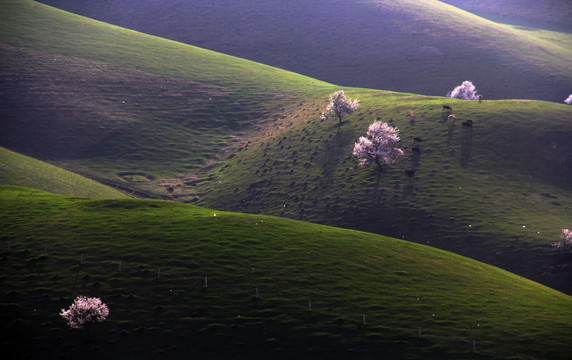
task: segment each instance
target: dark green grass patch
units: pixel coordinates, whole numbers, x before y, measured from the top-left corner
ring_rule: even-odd
[[[22,357],[153,358],[157,356],[223,358],[269,357],[334,358],[510,358],[565,359],[569,353],[568,340],[572,304],[569,296],[488,265],[428,247],[376,235],[265,216],[220,212],[172,202],[133,200],[100,200],[69,198],[17,187],[3,187],[1,192],[3,233],[1,315],[5,326],[4,343]],[[99,296],[111,308],[108,320],[95,326],[89,338],[83,331],[68,329],[58,311],[70,305],[75,295]],[[477,345],[477,353],[473,355],[473,339]]]

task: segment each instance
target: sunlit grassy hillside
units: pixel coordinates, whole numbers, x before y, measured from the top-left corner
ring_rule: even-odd
[[[572,148],[568,140],[572,137],[572,107],[552,103],[516,100],[504,101],[455,101],[404,94],[354,89],[347,94],[361,100],[361,107],[338,128],[337,122],[320,120],[321,107],[306,106],[291,115],[290,127],[279,133],[269,133],[216,170],[214,177],[179,191],[191,191],[191,198],[203,206],[290,217],[385,234],[447,249],[494,264],[566,291],[570,291],[569,256],[551,248],[550,243],[559,240],[560,230],[571,226]],[[352,155],[353,145],[375,119],[388,121],[400,130],[405,155],[397,162],[381,171],[361,167]],[[452,125],[447,122],[448,112],[442,112],[442,104],[450,104],[458,120]],[[472,128],[463,127],[461,123],[473,119]],[[424,140],[416,145],[410,144],[413,136]],[[413,176],[405,175],[408,170],[416,171]],[[410,120],[410,112],[414,112],[415,120]]]
[[[29,1],[2,1],[0,42],[2,82],[0,144],[131,191],[140,191],[149,196],[196,202],[214,208],[284,216],[381,233],[441,247],[496,265],[572,294],[570,256],[550,249],[550,242],[557,241],[561,228],[570,228],[572,150],[570,146],[572,107],[548,102],[510,100],[475,102],[453,101],[445,98],[346,88],[348,95],[360,98],[361,108],[338,128],[335,122],[319,121],[328,95],[338,87],[282,70],[96,22]],[[401,131],[406,157],[382,173],[360,168],[351,155],[352,145],[377,118],[394,123]],[[424,1],[419,15],[434,22],[451,14],[446,6]],[[508,28],[499,33],[517,54],[526,42],[524,34]],[[448,126],[442,104],[450,104],[459,121],[453,126]],[[408,143],[412,137],[423,137],[420,153],[413,153]],[[558,53],[556,41],[547,39],[537,43]],[[482,19],[472,17],[484,35],[490,30]],[[463,128],[460,123],[468,119],[475,120],[472,129]],[[451,24],[461,21],[464,13],[457,9]],[[402,5],[406,17],[418,11]],[[416,170],[413,177],[404,176],[404,170]],[[409,112],[414,111],[417,120],[410,122]],[[439,79],[435,71],[426,74]]]
[[[42,0],[47,3],[80,14],[125,27],[290,70],[339,85],[372,88],[442,96],[464,80],[473,80],[485,96],[490,99],[527,98],[562,102],[572,91],[572,66],[569,60],[572,56],[571,31],[550,33],[553,41],[546,41],[543,30],[505,25],[491,21],[435,0],[292,0],[285,2],[261,0],[239,1],[217,0],[204,1],[164,0],[160,2],[143,2],[136,0],[109,0],[104,3],[67,0]],[[542,1],[490,1],[470,1],[470,9],[484,9],[486,15],[492,11],[519,19],[537,18],[541,23],[571,24],[570,6],[564,0]],[[447,1],[451,3],[467,3],[462,1]]]
[[[3,1],[0,7],[3,27],[0,33],[0,71],[4,80],[1,86],[1,144],[41,159],[53,161],[92,176],[116,182],[124,187],[142,187],[151,192],[166,193],[161,179],[211,166],[221,148],[238,148],[249,129],[263,120],[272,121],[282,116],[285,107],[292,106],[307,94],[331,86],[315,80],[278,69],[88,20],[30,1]]]
[[[46,163],[24,156],[0,147],[0,184],[5,185],[14,185],[30,187],[54,193],[95,198],[125,198],[129,196],[126,193],[98,183],[92,180],[67,171]]]
[[[558,29],[569,32],[572,31],[572,23],[570,19],[572,16],[572,3],[566,0],[552,0],[548,1],[526,0],[483,0],[479,1],[463,0],[441,0],[441,1],[490,19],[523,26],[550,29]]]
[[[2,342],[18,358],[109,358],[282,358],[495,359],[567,359],[571,349],[568,336],[571,331],[572,297],[493,267],[432,248],[385,237],[272,217],[214,211],[173,202],[142,200],[100,200],[71,198],[23,188],[2,186],[0,192],[0,225],[2,229],[0,313],[3,325]],[[109,319],[93,327],[90,338],[84,331],[69,329],[58,313],[69,306],[77,295],[97,296],[110,307]]]

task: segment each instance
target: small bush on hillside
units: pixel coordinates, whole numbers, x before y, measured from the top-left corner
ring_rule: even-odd
[[[102,303],[101,299],[92,297],[78,296],[68,310],[62,309],[60,315],[66,319],[70,327],[75,328],[85,328],[89,334],[92,324],[104,321],[107,317],[109,313],[109,310],[106,304]]]
[[[325,110],[321,113],[321,118],[325,120],[330,118],[337,117],[341,126],[342,119],[346,114],[350,114],[354,112],[358,108],[359,104],[359,100],[352,101],[345,95],[343,90],[340,90],[331,94],[329,98],[329,102]]]
[[[479,100],[479,95],[475,86],[471,81],[467,80],[447,94],[446,96],[452,98],[456,98],[466,100]]]
[[[564,103],[571,105],[572,105],[572,93],[568,98],[564,100]]]
[[[400,140],[399,134],[399,130],[390,126],[384,122],[376,121],[369,126],[367,133],[367,137],[362,136],[354,146],[353,155],[357,157],[361,166],[365,165],[370,166],[376,164],[380,170],[384,164],[391,164],[395,162],[397,158],[403,155],[403,151],[397,147]]]

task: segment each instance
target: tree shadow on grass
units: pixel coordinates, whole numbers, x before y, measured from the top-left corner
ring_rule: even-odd
[[[465,127],[462,129],[461,144],[461,151],[460,164],[462,168],[466,168],[470,162],[471,156],[472,147],[473,133],[472,127]]]

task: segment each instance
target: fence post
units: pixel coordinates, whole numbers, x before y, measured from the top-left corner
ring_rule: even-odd
[[[312,303],[310,299],[309,302],[309,311],[312,311]]]
[[[421,331],[421,327],[418,327],[418,337],[421,338],[422,332]]]
[[[161,268],[159,268],[158,271],[157,275],[157,279],[160,279]]]
[[[363,323],[364,327],[366,324],[366,317],[364,313],[363,315]]]
[[[205,288],[208,288],[208,276],[205,276]]]
[[[257,286],[256,288],[256,297],[258,300],[259,296],[259,291]]]
[[[473,340],[473,352],[476,353],[476,340]]]

